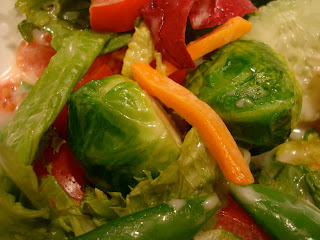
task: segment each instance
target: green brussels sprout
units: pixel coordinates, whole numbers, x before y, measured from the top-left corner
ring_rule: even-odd
[[[91,180],[102,189],[106,191],[120,191],[126,194],[129,190],[129,186],[133,186],[137,183],[137,179],[146,176],[143,171],[150,171],[155,177],[170,164],[178,158],[180,153],[180,148],[179,143],[166,122],[168,120],[161,117],[150,97],[147,96],[137,83],[127,78],[120,75],[115,75],[98,81],[93,81],[83,86],[72,94],[69,102],[68,133],[68,137],[71,148],[76,157],[87,172]]]
[[[238,145],[249,150],[254,155],[265,152],[284,142],[289,136],[296,124],[301,111],[302,99],[302,90],[293,73],[287,64],[286,60],[267,45],[259,41],[243,40],[237,40],[212,53],[210,60],[203,63],[198,68],[188,75],[186,82],[186,87],[215,110],[226,124]]]

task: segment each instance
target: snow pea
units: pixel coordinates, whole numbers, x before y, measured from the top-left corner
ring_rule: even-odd
[[[297,197],[268,186],[257,184],[251,184],[253,185],[241,186],[231,185],[231,194],[242,206],[256,221],[259,224],[275,239],[285,239],[296,240],[306,239],[310,240],[315,239],[320,239],[320,210],[313,205]]]
[[[220,206],[220,202],[216,194],[212,194],[210,195],[183,200],[182,199],[172,200],[167,203],[162,204],[155,207],[149,208],[135,213],[112,221],[99,227],[92,231],[73,239],[78,240],[91,240],[95,239],[104,240],[127,240],[131,239],[142,240],[164,240],[162,239],[171,240],[188,240],[192,238],[207,221],[210,217]]]

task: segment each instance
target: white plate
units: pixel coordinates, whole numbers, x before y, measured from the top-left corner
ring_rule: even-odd
[[[18,23],[22,20],[24,16],[17,11],[14,7],[16,0],[1,0],[0,15],[0,76],[4,74],[10,67],[14,61],[16,52],[18,45],[22,38],[19,32],[17,27]]]

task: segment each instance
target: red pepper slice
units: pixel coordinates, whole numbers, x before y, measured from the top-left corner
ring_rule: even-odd
[[[189,54],[186,48],[185,39],[185,32],[188,15],[191,8],[195,0],[153,0],[148,8],[144,8],[141,12],[144,20],[151,32],[157,51],[161,52],[164,59],[168,61],[178,68],[181,69],[195,67],[194,63]]]
[[[222,0],[224,1],[218,0],[197,0],[194,4],[190,12],[189,18],[191,25],[193,29],[197,29],[213,27],[227,22],[231,18],[238,16],[243,17],[244,15],[252,12],[257,11],[257,8],[252,4],[250,0]]]
[[[136,18],[140,16],[140,8],[147,5],[151,0],[92,0],[89,11],[90,11],[90,24],[93,30],[97,31],[106,32],[123,32],[135,29],[134,28],[134,23]]]
[[[218,215],[218,220],[216,224],[215,228],[222,228],[231,232],[242,238],[244,240],[271,240],[272,238],[266,233],[256,224],[252,218],[234,199],[229,196],[229,205],[220,211]]]

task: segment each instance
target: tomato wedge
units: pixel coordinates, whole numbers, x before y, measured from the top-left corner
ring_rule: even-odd
[[[16,83],[10,82],[8,82],[3,85],[0,86],[0,111],[10,112],[14,112],[16,109],[18,104],[17,99],[15,95],[16,92],[18,87]]]
[[[106,55],[104,55],[97,57],[91,66],[88,71],[85,75],[77,84],[74,89],[75,90],[76,90],[83,85],[93,80],[99,80],[105,77],[113,75],[113,73],[111,69],[108,64],[109,58],[107,53]]]
[[[49,34],[43,34],[45,35],[44,39],[36,39],[31,43],[25,42],[27,41],[22,41],[18,48],[17,56],[16,59],[16,63],[19,69],[24,73],[28,75],[34,75],[35,79],[33,81],[35,82],[41,75],[49,63],[52,56],[54,56],[56,52],[50,45],[51,37]]]
[[[227,230],[235,234],[240,237],[244,240],[269,240],[273,239],[258,226],[247,212],[233,199],[229,195],[229,205],[220,211],[218,215],[218,220],[216,224],[215,228],[222,228]]]
[[[134,28],[134,23],[136,18],[140,16],[140,9],[148,4],[151,0],[92,0],[89,11],[90,13],[90,24],[92,29],[96,31],[103,32],[123,32],[135,29]]]
[[[58,153],[50,146],[43,151],[43,155],[48,164],[50,165],[51,173],[69,196],[79,203],[84,195],[85,177],[85,172],[76,159],[72,153],[68,143],[63,143],[60,147]],[[47,169],[40,158],[35,160],[33,168],[39,178],[44,177],[49,174]]]

